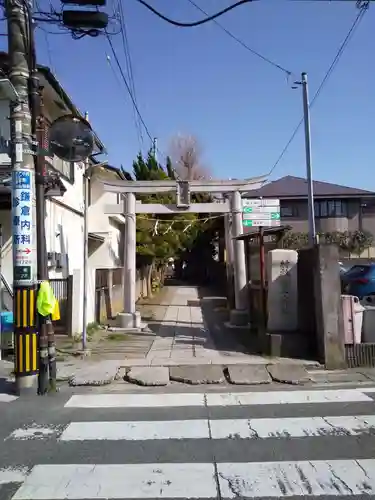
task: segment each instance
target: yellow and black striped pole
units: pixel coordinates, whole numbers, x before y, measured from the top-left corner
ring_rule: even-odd
[[[17,287],[14,292],[14,328],[15,370],[16,378],[22,378],[28,376],[36,376],[38,372],[38,338],[36,318],[36,298],[37,292],[36,287]]]

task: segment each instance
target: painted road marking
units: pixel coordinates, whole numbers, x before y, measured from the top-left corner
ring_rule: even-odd
[[[335,390],[310,390],[262,392],[230,393],[207,393],[206,398],[207,406],[233,406],[256,405],[302,404],[319,403],[331,403],[374,402],[372,398],[358,391],[350,389],[339,389]]]
[[[2,393],[0,393],[0,403],[8,403],[14,401],[18,399],[18,396],[11,395]]]
[[[357,390],[364,393],[375,393],[375,387],[365,387],[361,386],[363,387],[359,387],[355,389]]]
[[[214,464],[206,463],[161,464],[101,465],[90,464],[36,465],[11,500],[54,500],[73,499],[77,500],[96,499],[181,498],[269,498],[325,496],[353,496],[362,495],[368,497],[375,495],[375,459],[363,460],[303,461],[288,462],[216,463],[217,470],[218,488],[216,482]]]
[[[273,418],[225,420],[211,420],[210,424],[212,439],[222,439],[233,438],[237,439],[264,438],[295,438],[329,436],[353,436],[370,432],[375,432],[375,415],[368,416],[348,416],[326,417],[296,418]]]
[[[185,463],[181,464],[151,464],[111,465],[75,465],[71,464],[59,465],[38,465],[33,468],[30,474],[11,500],[55,500],[72,499],[76,500],[91,499],[106,499],[143,498],[217,498],[217,489],[214,465],[209,463],[199,464]]]
[[[205,419],[158,421],[114,421],[72,422],[65,427],[59,426],[48,427],[35,425],[20,428],[13,431],[6,439],[19,440],[43,440],[57,436],[60,441],[117,441],[124,440],[133,441],[197,439],[215,439],[290,438],[318,437],[327,436],[355,436],[367,433],[375,433],[375,415],[360,415],[358,416],[340,416],[285,418],[231,419]]]
[[[74,422],[68,425],[60,437],[60,441],[104,440],[154,440],[177,439],[210,439],[208,420],[182,420],[180,421],[146,421],[128,422],[124,421],[110,422]]]
[[[5,484],[14,483],[22,483],[25,479],[29,471],[29,469],[25,467],[6,467],[4,468],[0,468],[0,486]]]
[[[120,408],[125,407],[130,408],[190,407],[217,406],[221,407],[232,406],[255,405],[301,404],[314,403],[342,403],[365,402],[375,402],[372,398],[364,393],[355,389],[339,389],[335,390],[304,390],[234,393],[194,393],[144,394],[105,394],[73,395],[64,406],[68,408]]]
[[[239,463],[217,464],[218,478],[221,495],[221,498],[252,498],[256,497],[279,498],[295,496],[351,496],[360,495],[371,496],[375,494],[375,460],[338,460],[334,461],[267,462],[253,463]]]
[[[123,394],[73,395],[65,405],[65,407],[72,408],[110,408],[135,407],[139,408],[158,407],[189,407],[204,406],[204,394],[194,393],[186,393],[182,394]]]
[[[33,424],[28,426],[24,426],[20,428],[15,429],[6,439],[19,440],[47,439],[57,434],[61,434],[62,430],[63,430],[61,426],[50,426],[35,424]]]

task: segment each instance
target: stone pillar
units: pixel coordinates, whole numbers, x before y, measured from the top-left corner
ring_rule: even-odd
[[[231,311],[230,318],[230,323],[236,326],[244,326],[248,324],[248,309],[246,287],[246,267],[244,245],[244,241],[233,239],[242,234],[242,201],[240,192],[237,191],[232,194],[231,201],[232,229],[233,254],[234,274],[234,287],[235,309]]]
[[[123,301],[124,312],[119,314],[119,326],[123,328],[140,328],[140,315],[136,311],[136,201],[135,194],[131,193],[126,193],[124,197],[125,234],[124,243],[124,265],[123,288],[124,292]]]
[[[233,257],[233,252],[232,227],[231,215],[227,213],[224,217],[225,246],[225,262],[226,266],[227,286],[227,295],[230,307],[233,308],[234,306],[234,280]]]
[[[316,326],[316,332],[318,344],[318,349],[320,361],[324,362],[326,369],[340,369],[346,367],[345,354],[343,322],[341,307],[341,288],[339,270],[339,252],[337,247],[333,245],[316,245],[314,249],[314,291]]]
[[[298,255],[295,250],[280,249],[276,249],[268,252],[267,259],[268,294],[267,299],[268,319],[267,330],[269,333],[288,332],[294,332],[298,330],[298,300],[297,277],[297,267]]]

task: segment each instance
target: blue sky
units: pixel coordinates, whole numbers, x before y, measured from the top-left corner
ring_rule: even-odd
[[[251,54],[226,35],[213,23],[194,28],[176,28],[159,19],[134,0],[123,2],[139,107],[152,136],[157,136],[160,150],[167,153],[171,138],[179,133],[197,136],[204,150],[204,161],[216,178],[245,177],[267,173],[272,167],[302,115],[302,98],[300,90],[291,90],[284,73]],[[374,162],[375,143],[373,139],[375,128],[375,38],[374,34],[375,10],[374,5],[367,13],[311,112],[313,174],[315,179],[375,190]],[[294,73],[298,79],[302,70],[308,73],[311,97],[316,90],[357,14],[355,2],[262,0],[240,7],[219,19],[220,23],[251,47]],[[140,147],[130,100],[119,76],[115,76],[105,57],[110,51],[105,37],[90,38],[74,41],[68,36],[46,34],[38,29],[37,40],[38,62],[50,65],[80,110],[89,112],[91,123],[107,147],[110,163],[129,168]],[[272,175],[273,179],[286,175],[305,176],[303,127]],[[152,5],[170,17],[186,21],[202,18],[202,14],[186,0],[149,0]],[[228,0],[195,0],[206,12],[213,13],[228,5]],[[124,62],[121,35],[112,38],[120,60]],[[48,0],[40,0],[40,7],[48,9]],[[145,150],[150,144],[145,132]],[[109,0],[109,11],[117,0]],[[7,40],[2,37],[3,48]]]

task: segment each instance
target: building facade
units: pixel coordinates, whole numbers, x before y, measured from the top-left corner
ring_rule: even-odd
[[[45,158],[47,172],[57,175],[59,188],[46,197],[46,216],[45,223],[49,273],[49,278],[54,282],[70,280],[73,284],[70,290],[72,296],[69,300],[71,307],[68,333],[79,334],[82,330],[84,247],[84,174],[87,166],[83,163],[65,162],[55,156]],[[113,221],[107,216],[103,216],[105,200],[100,182],[100,175],[114,179],[123,178],[114,168],[99,168],[101,174],[95,171],[95,164],[99,162],[92,157],[89,168],[94,172],[90,183],[89,208],[89,272],[87,302],[87,323],[95,321],[95,307],[96,269],[101,268],[118,268],[121,264],[120,251],[122,230],[121,221]],[[9,153],[10,130],[9,126],[10,102],[0,101],[0,187],[0,224],[2,232],[1,265],[4,280],[12,289],[13,272],[11,203],[9,179],[11,167]],[[40,65],[38,69],[40,83],[43,88],[44,118],[47,128],[55,119],[67,114],[82,116],[50,70]],[[95,135],[95,152],[99,154],[104,152],[104,147],[99,138]],[[6,74],[7,54],[0,53],[0,66]],[[6,287],[2,286],[2,295],[7,294]],[[2,303],[9,305],[9,296]]]
[[[375,193],[370,191],[342,186],[325,182],[313,181],[316,232],[368,231],[375,236]],[[307,180],[303,178],[287,176],[264,185],[261,189],[248,193],[247,197],[280,198],[280,213],[281,223],[292,227],[293,231],[300,232],[308,232]]]

